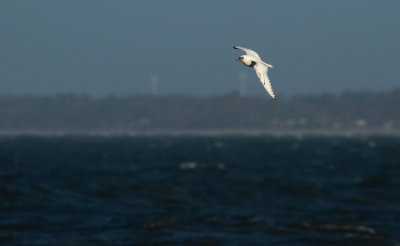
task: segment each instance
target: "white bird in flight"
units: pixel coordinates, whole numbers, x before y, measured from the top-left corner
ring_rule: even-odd
[[[273,66],[262,61],[260,57],[255,51],[243,47],[237,46],[232,47],[235,49],[239,49],[245,52],[246,54],[247,55],[243,55],[235,60],[240,61],[245,65],[249,67],[253,67],[259,79],[271,97],[275,99],[276,98],[272,88],[271,85],[270,81],[267,74],[268,70],[268,68],[273,68]]]

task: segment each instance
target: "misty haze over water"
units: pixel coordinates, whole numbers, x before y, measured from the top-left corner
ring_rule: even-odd
[[[113,96],[94,98],[88,96],[68,95],[46,96],[0,96],[0,133],[7,134],[57,134],[61,133],[88,134],[187,134],[193,133],[206,134],[254,134],[271,133],[276,134],[317,133],[346,134],[350,133],[377,134],[393,134],[399,132],[400,124],[399,108],[394,105],[400,105],[400,92],[398,89],[383,93],[369,92],[299,96],[287,98],[272,100],[266,95],[257,97],[242,97],[237,92],[218,96],[185,96],[181,95],[167,96],[142,95],[117,97]]]

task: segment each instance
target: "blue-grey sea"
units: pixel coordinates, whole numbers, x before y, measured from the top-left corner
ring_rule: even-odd
[[[212,137],[208,136],[110,137],[79,136],[59,137],[26,137],[0,137],[0,245],[58,245],[249,245],[288,245],[292,246],[335,245],[350,245],[371,246],[400,245],[400,137],[304,137],[234,136]]]

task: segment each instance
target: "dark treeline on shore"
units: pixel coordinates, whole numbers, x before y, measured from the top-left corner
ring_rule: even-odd
[[[37,130],[54,130],[75,131],[108,130],[112,131],[171,130],[237,129],[333,129],[370,128],[391,130],[400,128],[400,89],[396,89],[389,92],[373,92],[343,93],[339,95],[331,94],[296,96],[291,98],[272,100],[266,96],[260,97],[242,97],[235,93],[218,96],[200,97],[176,95],[166,96],[135,95],[131,96],[94,98],[88,96],[68,95],[44,96],[0,96],[0,131]]]

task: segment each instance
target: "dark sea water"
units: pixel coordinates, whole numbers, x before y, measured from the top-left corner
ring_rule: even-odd
[[[307,138],[246,137],[1,137],[0,142],[0,245],[280,245],[305,245],[400,245],[400,138],[381,137],[345,138],[339,137]]]

